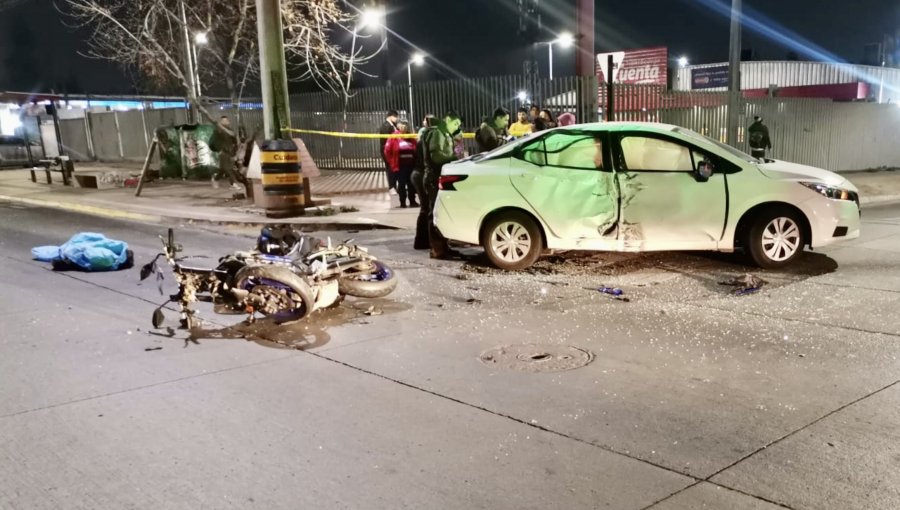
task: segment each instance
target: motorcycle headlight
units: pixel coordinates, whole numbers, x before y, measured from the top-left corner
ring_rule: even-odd
[[[830,199],[839,200],[856,201],[856,193],[845,189],[814,182],[800,182],[800,184]]]

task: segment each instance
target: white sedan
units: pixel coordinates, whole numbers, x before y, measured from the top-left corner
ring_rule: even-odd
[[[533,265],[544,249],[618,251],[708,250],[730,252],[742,247],[760,267],[773,268],[789,264],[808,246],[817,247],[859,237],[860,219],[858,191],[847,179],[826,170],[781,161],[761,160],[682,127],[652,123],[597,123],[553,129],[512,142],[493,151],[443,166],[433,221],[446,238],[482,246],[493,265],[514,271]]]

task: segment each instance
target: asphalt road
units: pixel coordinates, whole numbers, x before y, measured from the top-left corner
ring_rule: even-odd
[[[240,326],[241,317],[217,315],[202,307],[207,324],[195,333],[151,331],[150,314],[162,299],[155,282],[138,285],[138,268],[112,273],[54,272],[29,258],[32,246],[62,243],[77,231],[95,231],[129,242],[141,264],[157,253],[163,226],[122,222],[0,202],[0,332],[0,509],[187,508],[429,508],[802,509],[900,509],[900,314],[896,313],[900,286],[900,205],[865,210],[862,239],[806,256],[797,267],[781,272],[753,271],[769,283],[757,294],[736,297],[720,282],[749,271],[736,256],[709,254],[555,254],[528,273],[510,274],[489,270],[474,249],[468,261],[434,262],[415,250],[408,232],[372,231],[350,234],[397,269],[401,286],[388,300],[353,300],[298,325],[279,328]],[[253,232],[179,226],[177,233],[188,253],[215,257],[251,246]],[[569,371],[541,372],[543,354],[571,347],[593,354],[590,364]],[[507,354],[521,344],[537,344],[509,363],[482,354],[503,345]],[[594,290],[601,285],[621,286],[630,301],[615,300]]]

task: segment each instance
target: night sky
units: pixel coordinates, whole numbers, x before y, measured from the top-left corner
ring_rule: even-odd
[[[526,45],[517,36],[518,19],[515,0],[388,0],[388,26],[398,35],[421,48],[433,58],[429,66],[414,70],[416,80],[453,78],[455,72],[465,76],[521,74]],[[112,64],[79,57],[84,35],[66,26],[51,0],[32,0],[0,13],[0,90],[26,90],[113,93],[143,92],[128,74]],[[880,41],[882,34],[900,32],[900,2],[891,0],[744,0],[745,14],[789,40],[801,42],[794,48],[748,28],[744,30],[744,48],[753,48],[756,59],[783,60],[791,50],[803,60],[823,60],[822,55],[850,62],[862,61],[864,44]],[[685,55],[694,63],[727,61],[729,21],[709,4],[730,5],[730,0],[596,0],[596,42],[598,52],[662,45],[670,47],[670,58]],[[541,0],[544,40],[552,39],[554,34],[574,27],[574,0]],[[394,79],[405,82],[409,45],[392,35],[387,65]],[[574,73],[572,50],[556,50],[554,70],[557,76]],[[545,48],[538,53],[542,74],[546,73],[547,58]],[[374,63],[368,72],[381,73],[384,66]],[[807,52],[803,48],[814,48],[818,53]]]

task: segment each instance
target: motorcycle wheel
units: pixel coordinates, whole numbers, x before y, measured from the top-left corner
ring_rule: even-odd
[[[341,275],[338,281],[340,294],[364,298],[379,298],[384,297],[394,291],[397,285],[396,273],[381,261],[371,260],[368,268],[348,270]]]
[[[305,318],[313,308],[314,302],[313,293],[307,282],[287,268],[274,266],[247,266],[239,271],[235,278],[235,287],[252,292],[273,289],[277,291],[287,291],[296,295],[287,298],[286,306],[271,314],[259,309],[260,314],[273,318],[276,323],[292,322]]]

